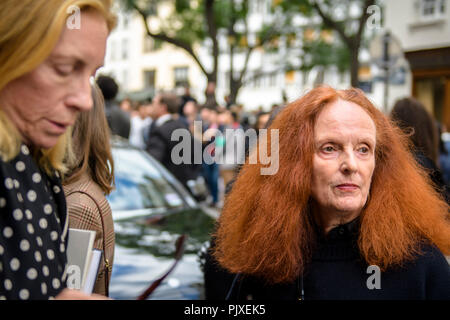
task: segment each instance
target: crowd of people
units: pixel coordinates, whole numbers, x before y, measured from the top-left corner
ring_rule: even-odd
[[[103,65],[107,38],[115,24],[111,0],[2,0],[0,4],[0,300],[77,299],[107,299],[115,242],[112,214],[106,196],[114,187],[114,163],[110,143],[111,134],[120,136],[138,148],[144,149],[171,171],[188,190],[193,179],[204,177],[209,187],[211,206],[222,207],[210,247],[203,255],[206,298],[223,300],[270,299],[450,299],[450,267],[444,255],[450,255],[449,178],[449,151],[441,139],[436,123],[421,103],[412,98],[400,99],[387,116],[377,109],[359,89],[338,90],[325,86],[314,88],[299,99],[266,113],[246,113],[242,106],[215,104],[213,82],[208,85],[205,104],[200,106],[187,90],[181,97],[162,91],[145,101],[117,100],[118,86],[110,76],[99,76],[94,83],[91,76]],[[94,247],[104,251],[92,295],[68,287],[68,246],[71,242],[69,227],[96,231]],[[271,135],[259,136],[258,144],[238,144],[235,134],[253,128],[279,131],[278,147],[269,151],[277,154],[279,170],[268,175],[261,174],[266,164],[239,161],[262,150],[264,143],[271,143]],[[191,144],[202,150],[202,160],[175,163],[172,153],[177,144],[172,138],[177,129],[187,131]],[[73,5],[80,7],[81,28],[69,28],[67,23]],[[219,179],[226,193],[221,200]]]
[[[214,103],[199,104],[197,100],[191,96],[189,87],[185,87],[184,95],[179,96],[169,92],[162,92],[143,100],[134,101],[129,98],[125,98],[120,101],[115,100],[119,92],[119,87],[114,79],[109,76],[98,76],[97,83],[102,92],[106,102],[106,114],[112,134],[128,140],[131,145],[147,151],[167,168],[190,191],[189,181],[202,177],[208,186],[209,198],[203,199],[201,195],[192,194],[199,199],[206,200],[210,206],[218,208],[222,206],[226,187],[234,178],[250,147],[250,139],[244,140],[244,145],[237,140],[249,129],[254,129],[256,136],[266,125],[270,116],[270,112],[259,110],[251,112],[247,112],[242,105],[232,104],[221,105]],[[179,141],[172,141],[172,133],[178,129],[187,129],[192,135],[192,144],[201,144],[201,151],[207,153],[208,160],[197,163],[192,159],[189,163],[175,164],[171,157],[172,151]],[[272,111],[280,106],[273,104]]]

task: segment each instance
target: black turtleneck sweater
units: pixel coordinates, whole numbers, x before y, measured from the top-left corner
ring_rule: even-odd
[[[315,300],[393,300],[450,299],[450,267],[444,256],[435,246],[422,244],[421,250],[422,254],[418,255],[415,260],[405,264],[402,268],[391,269],[384,272],[378,271],[376,267],[370,267],[361,259],[356,242],[358,235],[358,218],[351,222],[334,228],[325,236],[319,236],[317,248],[302,277],[291,283],[267,286],[263,282],[251,277],[241,275],[237,277],[223,276],[224,270],[220,270],[223,279],[236,279],[230,294],[231,283],[223,284],[227,292],[218,293],[208,289],[209,283],[213,282],[214,278],[210,273],[206,282],[207,299],[224,299],[228,293],[231,300],[259,299],[276,300],[295,300],[300,299]]]

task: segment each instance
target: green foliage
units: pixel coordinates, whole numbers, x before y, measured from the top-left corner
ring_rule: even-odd
[[[336,66],[340,73],[350,70],[351,66],[351,49],[348,43],[349,39],[353,39],[356,32],[353,23],[355,19],[349,16],[350,8],[352,5],[359,6],[362,10],[365,0],[324,0],[320,1],[314,0],[274,0],[273,11],[281,10],[286,18],[284,30],[285,34],[289,33],[294,31],[302,39],[301,51],[302,53],[301,57],[302,65],[300,69],[306,72],[317,66],[321,66],[325,68],[332,66]],[[309,24],[298,27],[294,30],[291,26],[294,17],[299,16],[310,19],[320,16],[316,3],[318,3],[323,14],[330,18],[327,25],[322,17],[322,22]],[[319,34],[323,31],[332,32],[332,40],[325,41],[322,36],[317,36],[312,39],[305,39],[304,34],[306,30]],[[336,11],[341,13],[340,19],[336,18]],[[365,45],[364,37],[360,44]],[[346,42],[343,39],[343,34],[347,37]]]
[[[156,14],[156,10],[158,2],[158,0],[120,0],[121,4],[124,6],[125,10],[131,11],[134,10],[135,6],[136,6],[142,10],[147,16],[153,16]]]
[[[175,0],[175,10],[180,13],[186,10],[188,10],[190,9],[190,5],[189,0]]]
[[[273,8],[280,7],[284,12],[299,13],[306,17],[310,17],[313,16],[314,12],[309,0],[277,0],[279,1],[274,1],[275,5],[274,4]]]
[[[330,67],[335,65],[341,74],[350,68],[350,54],[349,49],[340,42],[334,43],[328,43],[322,40],[315,41],[305,41],[302,48],[303,50],[303,56],[301,70],[304,71],[308,71],[317,66]]]
[[[206,29],[204,18],[203,7],[193,8],[189,7],[185,7],[181,10],[176,12],[169,17],[166,21],[162,21],[163,23],[162,25],[163,27],[161,31],[176,38],[181,39],[186,42],[193,44],[202,41],[206,38],[207,34]],[[190,2],[185,0],[182,2]]]
[[[159,31],[174,38],[180,39],[191,44],[203,42],[208,37],[205,4],[206,0],[166,0],[166,2],[172,1],[175,10],[166,20],[159,19],[161,29]],[[245,0],[242,4],[234,5],[232,0],[214,0],[214,13],[213,20],[217,30],[228,30],[232,29],[232,24],[241,21],[246,18],[248,11],[248,7]],[[157,12],[153,12],[157,6],[158,1],[154,0],[121,0],[127,10],[133,10],[135,5],[148,15],[148,17],[157,18]],[[236,32],[237,37],[241,38],[244,34]]]

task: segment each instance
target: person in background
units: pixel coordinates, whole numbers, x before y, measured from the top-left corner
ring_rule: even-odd
[[[145,111],[148,123],[143,129],[142,131],[143,135],[143,140],[146,147],[148,142],[151,126],[152,125],[154,116],[153,113],[152,98],[150,97],[142,101],[142,103],[145,107]]]
[[[219,192],[218,183],[220,171],[219,170],[219,166],[215,160],[215,149],[218,142],[221,147],[222,141],[217,142],[215,139],[217,132],[220,130],[218,122],[218,114],[216,108],[211,108],[204,106],[201,112],[201,117],[204,122],[203,126],[202,145],[203,154],[202,173],[207,185],[212,198],[210,205],[213,207],[218,207],[219,203]],[[205,162],[205,154],[208,158]]]
[[[179,119],[188,126],[191,132],[193,132],[194,128],[194,121],[201,121],[201,118],[198,112],[198,105],[196,100],[193,99],[188,101],[182,106],[182,113]]]
[[[129,140],[130,144],[139,148],[145,150],[146,144],[144,140],[145,134],[145,130],[151,125],[152,121],[148,114],[148,108],[145,101],[137,102],[135,109],[136,113],[131,119],[131,127]]]
[[[125,111],[121,109],[115,100],[119,89],[117,83],[113,78],[108,76],[103,75],[96,78],[98,79],[96,81],[100,89],[105,100],[105,110],[106,116],[112,135],[118,135],[126,139],[129,139],[131,124],[130,119],[130,115]]]
[[[90,111],[80,115],[74,125],[72,136],[72,148],[68,148],[68,154],[66,158],[66,163],[69,170],[63,180],[64,192],[66,196],[67,207],[69,215],[69,228],[92,230],[96,233],[94,248],[101,250],[103,254],[93,292],[107,296],[114,256],[115,236],[111,209],[105,196],[113,190],[114,180],[114,162],[112,156],[110,142],[110,134],[104,111],[104,100],[98,87],[94,85],[93,90],[94,107]]]
[[[233,102],[232,102],[229,94],[224,96],[225,105],[226,109],[230,110],[232,105],[233,105]]]
[[[150,131],[146,151],[150,154],[163,165],[190,191],[187,181],[196,179],[196,171],[194,168],[193,153],[191,154],[192,158],[190,163],[185,163],[175,164],[171,157],[173,148],[180,142],[172,140],[172,133],[178,129],[184,129],[189,130],[187,126],[178,119],[174,119],[174,115],[178,115],[179,99],[175,94],[167,93],[160,93],[155,96],[152,103],[153,107],[153,120]],[[191,134],[192,142],[194,138]]]
[[[217,103],[215,94],[216,88],[216,83],[214,82],[208,82],[207,86],[205,90],[205,95],[206,99],[204,105],[204,106],[209,108],[212,109],[216,109],[217,107]]]
[[[450,185],[450,133],[447,132],[445,125],[439,124],[438,128],[439,130],[439,163],[442,174],[444,180],[447,185],[447,189]]]
[[[237,119],[236,113],[233,113],[227,109],[219,113],[218,118],[218,122],[221,130],[223,142],[219,145],[216,142],[216,148],[215,153],[220,159],[219,166],[220,174],[223,180],[224,190],[236,175],[238,166],[244,162],[245,152],[245,144],[240,142],[244,140],[244,133]]]
[[[183,95],[180,96],[180,104],[179,113],[181,117],[183,114],[183,110],[186,103],[190,101],[194,101],[196,102],[195,98],[191,96],[190,88],[188,84],[187,83],[184,87],[184,91]]]
[[[418,165],[409,151],[407,138],[400,129],[392,125],[388,118],[371,103],[360,89],[337,90],[327,87],[318,87],[288,105],[277,115],[268,130],[279,129],[279,170],[268,175],[260,174],[265,164],[245,164],[226,199],[205,265],[205,293],[207,299],[339,300],[450,299],[450,268],[443,254],[450,254],[450,225],[448,205],[428,182],[426,172]]]
[[[130,113],[132,110],[132,102],[130,98],[124,98],[120,103],[120,109],[128,113]]]
[[[63,161],[70,136],[70,128],[75,122],[80,112],[90,110],[93,104],[90,81],[92,75],[103,65],[107,38],[115,24],[115,18],[111,10],[111,0],[64,0],[2,0],[0,4],[0,178],[0,271],[0,299],[25,300],[52,299],[89,299],[102,297],[85,295],[81,292],[67,288],[67,245],[68,219],[64,194],[60,178],[67,170]],[[82,24],[77,28],[72,28],[70,16],[71,6],[78,6]]]
[[[432,117],[421,103],[417,100],[413,98],[404,98],[397,101],[390,113],[390,117],[402,130],[405,134],[409,135],[412,143],[411,150],[417,162],[427,170],[430,179],[436,190],[444,196],[449,204],[450,198],[449,192],[446,185],[441,172],[438,166],[439,146],[439,134],[438,129]]]
[[[256,118],[255,129],[257,133],[258,134],[259,134],[259,130],[262,129],[266,128],[266,125],[270,117],[270,113],[266,112],[261,112],[260,114],[259,112]]]

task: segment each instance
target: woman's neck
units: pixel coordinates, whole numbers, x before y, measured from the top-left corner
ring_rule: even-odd
[[[338,226],[352,221],[360,215],[360,212],[342,212],[330,210],[321,210],[314,205],[313,204],[312,209],[313,217],[315,222],[321,229],[324,235],[327,235],[329,231]]]

